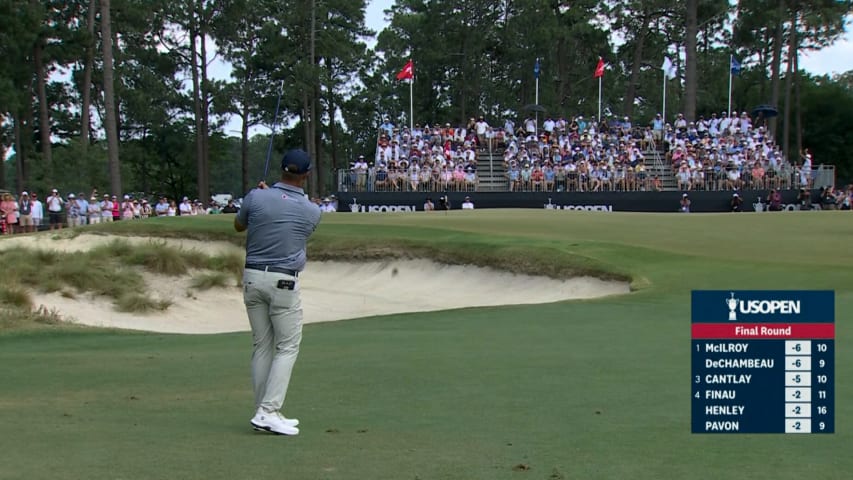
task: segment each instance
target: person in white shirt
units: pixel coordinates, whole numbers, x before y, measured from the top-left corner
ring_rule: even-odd
[[[48,211],[50,227],[51,230],[62,228],[62,209],[65,202],[59,195],[57,190],[53,188],[52,193],[46,201]]]
[[[466,196],[463,203],[462,202],[461,208],[464,210],[472,210],[474,209],[474,205],[470,198]]]
[[[101,222],[101,207],[96,197],[92,196],[89,201],[87,209],[87,213],[89,220],[89,224],[97,224]]]
[[[34,231],[37,231],[43,222],[44,214],[44,210],[42,202],[38,200],[37,195],[34,191],[31,196],[32,206],[32,216]]]
[[[113,217],[112,213],[113,203],[110,199],[110,196],[107,194],[103,194],[103,199],[100,203],[100,208],[102,217],[101,221],[106,223],[113,222]]]
[[[188,197],[183,197],[182,201],[179,207],[179,211],[181,216],[187,215],[187,216],[191,215],[192,207],[192,206]]]

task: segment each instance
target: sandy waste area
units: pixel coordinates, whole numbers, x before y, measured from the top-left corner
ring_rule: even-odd
[[[584,299],[629,293],[629,283],[606,281],[590,277],[579,277],[561,281],[545,277],[514,274],[489,268],[444,265],[427,260],[391,260],[384,262],[323,262],[309,260],[308,265],[299,278],[303,304],[305,323],[323,322],[389,314],[446,310],[458,308],[520,304],[538,304],[574,299]],[[237,285],[200,291],[190,288],[192,274],[176,278],[145,273],[145,280],[154,297],[171,301],[171,306],[166,311],[147,314],[116,312],[108,299],[89,295],[67,298],[57,293],[49,294],[34,292],[34,304],[56,311],[67,321],[93,326],[140,330],[167,333],[207,334],[250,330],[242,301],[242,290]],[[48,235],[14,237],[0,240],[0,250],[25,247],[63,251],[82,251],[119,239],[134,244],[155,241],[186,249],[194,249],[212,255],[227,252],[243,253],[242,249],[226,242],[205,242],[189,240],[110,236],[85,234],[76,237],[55,239]]]

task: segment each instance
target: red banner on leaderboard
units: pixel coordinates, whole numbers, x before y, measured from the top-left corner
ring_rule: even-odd
[[[834,323],[761,323],[711,324],[693,323],[692,328],[692,339],[833,339],[835,335]]]

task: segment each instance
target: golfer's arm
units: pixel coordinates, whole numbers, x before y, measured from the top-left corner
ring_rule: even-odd
[[[246,230],[247,228],[246,226],[242,225],[239,221],[237,216],[235,216],[234,221],[234,227],[237,232],[242,232]]]

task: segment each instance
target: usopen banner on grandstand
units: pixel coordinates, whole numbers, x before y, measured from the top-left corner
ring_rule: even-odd
[[[606,212],[618,211],[637,212],[679,212],[683,191],[654,192],[420,192],[337,192],[338,212],[378,213],[383,212],[406,212],[423,211],[428,198],[439,211],[448,203],[452,210],[460,209],[467,196],[474,205],[475,209],[492,208],[527,208],[563,210],[576,210]],[[731,212],[733,191],[695,191],[688,193],[691,212]],[[767,201],[770,191],[764,190],[738,192],[743,200],[741,211],[768,211]],[[796,190],[783,190],[780,209],[784,211],[800,210]],[[814,190],[812,198],[818,198],[818,192]],[[442,196],[449,201],[442,202]]]

